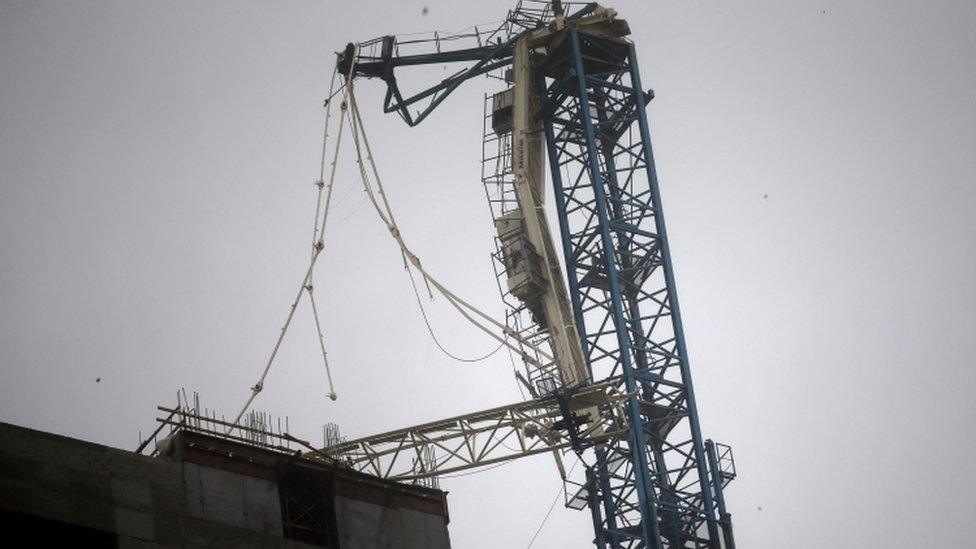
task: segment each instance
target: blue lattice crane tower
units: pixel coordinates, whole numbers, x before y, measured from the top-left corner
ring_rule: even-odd
[[[341,73],[380,78],[387,84],[383,110],[398,113],[410,126],[420,123],[461,83],[475,76],[501,72],[508,88],[490,98],[491,142],[495,143],[497,174],[490,177],[508,196],[494,212],[499,235],[499,259],[511,293],[534,330],[545,332],[554,360],[550,368],[534,366],[524,380],[536,397],[559,409],[555,428],[586,465],[585,476],[567,506],[590,509],[598,548],[734,548],[731,519],[726,510],[723,489],[735,475],[730,447],[702,439],[646,113],[654,93],[643,87],[628,26],[613,10],[593,4],[578,6],[525,1],[510,12],[505,24],[492,32],[444,36],[410,43],[388,36],[347,48],[338,58]],[[464,62],[470,65],[426,90],[405,97],[394,74],[399,67]],[[546,170],[552,187],[559,230],[558,240],[550,235],[543,205]],[[476,42],[470,47],[448,49],[463,38]],[[436,50],[410,54],[406,49],[419,46]]]

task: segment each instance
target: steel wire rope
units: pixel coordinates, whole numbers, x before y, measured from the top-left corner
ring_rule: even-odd
[[[315,184],[318,189],[312,238],[313,250],[315,245],[319,239],[319,216],[322,204],[322,195],[324,183],[325,164],[327,149],[327,144],[329,133],[329,127],[331,116],[331,108],[332,100],[336,92],[335,87],[336,77],[338,73],[338,66],[333,71],[333,75],[331,80],[329,96],[325,101],[326,115],[323,133],[323,140],[320,164],[320,170],[319,177]],[[340,125],[340,138],[341,136],[341,123]]]
[[[517,460],[517,456],[496,464],[461,473],[442,475],[437,476],[438,479],[463,477],[485,472],[511,463]]]
[[[484,472],[504,466],[516,461],[520,458],[516,456],[496,464],[461,473],[442,475],[437,475],[436,478],[440,479],[464,477]],[[571,474],[580,461],[578,458],[577,461],[570,470]]]
[[[329,95],[325,101],[326,117],[324,126],[319,178],[316,183],[318,190],[315,216],[312,239],[312,257],[310,261],[310,270],[305,286],[313,314],[314,322],[329,387],[329,398],[335,402],[337,397],[325,346],[324,336],[313,291],[314,265],[319,252],[324,248],[325,226],[332,194],[336,164],[342,132],[342,119],[345,115],[346,106],[345,99],[341,107],[342,113],[339,123],[339,134],[337,138],[332,164],[324,214],[320,234],[318,229],[319,221],[318,217],[322,198],[322,189],[324,182],[325,162],[331,117],[331,104],[336,92],[335,87],[338,65],[333,70],[330,86]],[[346,78],[352,78],[350,73]]]
[[[350,118],[351,132],[356,151],[358,164],[365,191],[377,213],[399,246],[405,262],[413,265],[424,278],[425,282],[435,287],[460,314],[491,337],[514,350],[518,350],[503,337],[498,335],[491,329],[472,317],[473,314],[496,326],[500,330],[551,361],[552,357],[531,343],[523,340],[520,335],[513,332],[510,327],[499,322],[476,307],[467,302],[455,294],[435,278],[423,267],[419,258],[407,246],[397,225],[383,187],[362,122],[354,92],[351,88],[348,95],[351,112]],[[371,187],[363,155],[363,147],[366,152],[366,157],[376,180],[377,190],[385,207],[380,206]],[[525,357],[529,361],[538,362],[530,357]],[[522,356],[527,354],[523,351],[519,351]]]
[[[474,358],[466,358],[457,356],[446,349],[439,341],[432,328],[417,287],[414,275],[411,269],[407,268],[406,270],[409,276],[416,300],[428,332],[437,347],[447,356],[457,361],[467,363],[473,363],[480,362],[489,358],[503,348],[505,344],[500,344],[494,349],[482,356]]]
[[[427,36],[431,36],[435,33],[446,33],[440,39],[445,41],[468,37],[471,36],[462,34],[468,31],[475,30],[479,27],[486,28],[494,28],[491,32],[493,35],[507,23],[507,19],[499,19],[497,20],[487,21],[475,24],[458,30],[448,31],[437,29],[407,33],[396,34],[396,38],[406,37]],[[434,42],[433,38],[421,42]],[[489,33],[486,30],[480,32]]]
[[[545,516],[527,545],[526,549],[531,549],[532,546],[548,520],[559,498],[559,495],[565,491],[565,482],[556,493],[554,498]],[[567,474],[567,477],[573,472],[581,460],[577,459]]]
[[[368,198],[363,197],[361,201],[347,214],[337,220],[332,222],[331,226],[334,227],[337,225],[341,224],[350,219],[360,210],[362,206],[366,204]],[[341,200],[335,204],[338,206],[341,202]]]
[[[354,143],[356,144],[359,157],[360,170],[364,183],[364,188],[379,216],[387,225],[388,229],[400,247],[406,264],[408,259],[423,276],[429,288],[432,283],[464,317],[504,345],[514,348],[511,344],[471,317],[465,309],[485,319],[502,330],[504,335],[511,335],[515,339],[551,359],[547,354],[524,341],[517,334],[513,334],[511,328],[500,323],[491,317],[465,301],[445,287],[424,269],[418,257],[410,251],[403,240],[388,203],[364,130],[356,103],[355,97],[352,97],[353,115],[350,122],[353,126]],[[362,131],[364,143],[373,172],[377,179],[377,187],[386,207],[387,215],[382,211],[373,193],[362,161],[358,138],[358,131]],[[524,355],[524,351],[518,350]]]
[[[250,388],[251,393],[227,431],[231,432],[239,422],[262,389],[293,318],[299,302],[303,293],[309,293],[330,388],[330,398],[335,399],[335,393],[324,345],[324,337],[322,333],[314,300],[311,294],[312,288],[311,283],[316,262],[324,247],[325,230],[334,183],[337,160],[344,128],[343,122],[347,115],[349,95],[351,91],[352,65],[346,78],[337,135],[324,208],[321,201],[324,184],[325,158],[327,150],[328,129],[331,116],[332,99],[335,94],[334,90],[330,88],[330,94],[325,103],[326,109],[326,120],[323,136],[322,158],[320,164],[320,177],[316,184],[318,188],[315,221],[313,227],[313,245],[309,265],[298,291],[290,306],[288,314],[267,362],[257,382]],[[335,69],[330,87],[334,88],[337,69]],[[319,223],[320,211],[323,216]]]

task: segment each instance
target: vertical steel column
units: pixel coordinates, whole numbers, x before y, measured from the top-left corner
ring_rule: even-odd
[[[580,117],[586,141],[588,167],[594,193],[602,241],[604,266],[609,284],[614,323],[616,327],[622,371],[627,392],[635,392],[637,388],[634,376],[627,320],[624,315],[622,297],[614,253],[615,246],[611,235],[607,209],[607,201],[592,120],[588,113],[583,112]],[[645,544],[649,547],[659,545],[660,535],[656,518],[656,508],[653,497],[653,486],[647,477],[650,473],[645,437],[637,396],[628,399],[627,412],[632,426],[630,434],[630,454],[641,519],[641,529]],[[586,79],[578,31],[574,27],[570,32],[572,59],[577,81],[577,98],[582,111],[589,103]]]
[[[600,512],[601,503],[599,497],[596,487],[596,474],[591,469],[587,468],[586,473],[586,486],[588,491],[587,498],[592,520],[594,525],[594,543],[598,549],[607,549],[605,534],[602,524],[603,524],[602,516]]]
[[[544,122],[549,162],[561,235],[561,239],[564,255],[567,261],[567,276],[569,281],[570,293],[577,329],[582,330],[584,325],[582,304],[578,290],[580,286],[577,271],[570,266],[569,259],[574,254],[568,221],[568,213],[562,176],[558,160],[559,156],[556,147],[552,119],[548,118]],[[614,506],[606,490],[600,490],[598,486],[610,486],[610,481],[605,448],[596,448],[597,463],[593,468],[586,471],[586,486],[590,492],[588,496],[596,537],[595,541],[598,547],[605,548],[607,533],[612,547],[619,547],[619,536],[616,531],[617,527]],[[590,348],[586,338],[581,335],[580,340],[589,377],[593,379]],[[539,90],[545,90],[544,79],[540,73]],[[606,513],[606,520],[599,510],[602,504]],[[576,451],[583,451],[580,446]]]
[[[635,394],[626,403],[625,411],[630,427],[627,435],[594,447],[583,441],[573,441],[577,453],[594,452],[594,462],[587,470],[588,499],[598,542],[613,547],[660,549],[719,549],[720,541],[707,462],[695,406],[670,257],[647,126],[645,103],[632,46],[623,40],[589,35],[570,27],[561,46],[552,49],[539,71],[541,100],[539,116],[545,128],[548,155],[572,305],[588,370],[594,381],[617,380],[619,391]]]
[[[639,73],[634,45],[630,43],[628,55],[631,77],[636,97],[637,121],[642,141],[647,175],[650,187],[652,204],[656,214],[654,219],[661,248],[661,258],[668,291],[675,337],[680,363],[681,374],[687,395],[687,405],[694,451],[697,457],[698,473],[710,539],[718,540],[718,533],[714,518],[714,507],[707,483],[708,476],[704,456],[704,450],[693,386],[690,371],[675,283],[667,234],[661,203],[648,123],[643,95],[644,93]]]
[[[637,370],[646,370],[648,366],[647,349],[638,290],[633,283],[621,286],[627,309],[628,328],[634,339],[634,357]],[[615,159],[614,149],[618,143],[611,141],[600,143],[600,153],[604,168],[604,177],[610,193],[609,203],[615,219],[623,219],[627,217],[623,207],[623,190],[618,180],[618,170]],[[674,503],[672,494],[667,490],[668,471],[659,444],[652,443],[650,449],[653,455],[654,473],[666,481],[658,485],[663,487],[659,495],[662,504]],[[616,229],[616,253],[622,271],[630,271],[635,267],[632,255],[631,237],[626,230]],[[611,124],[608,102],[605,94],[601,91],[594,90],[594,99],[598,124],[604,126]],[[679,519],[676,512],[672,509],[667,511],[671,527],[661,533],[673,544],[680,543]],[[653,393],[653,389],[648,387],[648,381],[639,381],[640,389],[646,393]]]
[[[724,488],[722,478],[722,474],[714,442],[711,440],[705,440],[705,448],[707,453],[712,482],[715,493],[715,497],[724,544],[724,549],[735,549],[735,545],[732,528],[731,517],[726,508],[724,498]]]

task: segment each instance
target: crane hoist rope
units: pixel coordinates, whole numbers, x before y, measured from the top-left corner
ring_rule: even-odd
[[[309,264],[296,295],[291,303],[287,317],[258,380],[250,389],[250,394],[232,423],[238,424],[264,386],[267,377],[276,358],[303,294],[307,294],[309,298],[329,388],[329,396],[332,401],[337,399],[325,345],[324,336],[313,292],[314,268],[324,248],[327,224],[334,184],[345,119],[348,115],[347,110],[349,87],[342,85],[343,96],[336,140],[327,185],[324,177],[333,99],[336,93],[335,87],[338,68],[333,71],[329,94],[324,105],[326,109],[319,177],[315,182],[317,193]],[[351,72],[344,77],[346,81],[352,80]],[[323,193],[326,199],[323,205]],[[229,426],[228,432],[234,428]]]
[[[250,394],[233,422],[238,423],[262,390],[303,294],[308,295],[330,391],[328,396],[333,400],[337,399],[314,293],[314,268],[324,248],[327,227],[344,127],[347,120],[355,147],[357,163],[365,192],[375,210],[398,244],[426,327],[438,348],[449,357],[460,362],[478,362],[486,359],[505,347],[520,354],[526,360],[533,360],[517,345],[509,341],[509,337],[516,339],[518,344],[529,348],[548,360],[553,358],[514,332],[509,327],[462,299],[432,276],[422,265],[420,259],[406,246],[381,181],[357,106],[353,90],[353,76],[351,72],[345,75],[338,127],[327,185],[325,181],[325,166],[328,144],[332,99],[336,93],[335,89],[337,70],[333,74],[329,95],[325,102],[326,111],[319,179],[314,183],[318,187],[313,228],[312,248],[309,265],[296,296],[290,306],[288,315],[258,381],[250,388]],[[430,289],[431,284],[471,323],[499,342],[498,346],[483,356],[471,359],[457,356],[443,346],[434,333],[421,300],[411,268],[416,269]],[[373,174],[382,204],[376,198],[366,168],[367,161]],[[500,330],[501,335],[473,317],[480,317]],[[362,153],[365,148],[366,162]]]
[[[470,363],[481,362],[491,357],[505,346],[500,344],[486,354],[473,358],[468,358],[460,357],[447,350],[441,343],[434,332],[431,325],[422,301],[412,270],[405,269],[408,274],[415,297],[425,325],[430,336],[435,344],[441,352],[450,358],[459,362]]]
[[[504,346],[522,355],[528,360],[533,361],[512,339],[547,359],[553,359],[550,355],[512,330],[507,324],[500,322],[463,299],[445,286],[424,267],[419,257],[406,245],[402,233],[395,219],[382,183],[358,108],[351,78],[346,81],[348,102],[351,113],[349,121],[363,188],[375,210],[400,248],[406,266],[415,268],[421,275],[427,284],[434,287],[467,320]],[[375,180],[376,192],[372,188],[369,171]],[[500,335],[488,325],[493,325],[497,330],[502,331]],[[474,317],[480,317],[484,321],[479,321]]]

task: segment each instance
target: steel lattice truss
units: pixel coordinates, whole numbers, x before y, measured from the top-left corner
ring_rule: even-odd
[[[601,413],[591,415],[579,435],[594,444],[627,433],[626,414],[623,407],[628,395],[611,391],[620,384],[614,381],[588,387],[577,394],[540,398],[349,441],[344,441],[322,450],[324,454],[358,471],[398,481],[415,482],[468,469],[482,467],[536,454],[564,450],[570,447],[571,441],[564,436],[561,421],[569,406],[579,409],[597,407]]]
[[[581,438],[573,448],[579,452],[590,450],[598,457],[587,469],[587,484],[581,492],[592,512],[599,547],[718,547],[710,480],[694,400],[645,111],[648,98],[641,86],[633,45],[619,38],[602,38],[570,29],[562,43],[551,45],[548,58],[538,71],[542,101],[539,117],[544,122],[570,292],[587,363],[593,380],[620,379],[620,392],[638,395],[626,402],[628,424],[634,426],[625,435],[596,446]]]

